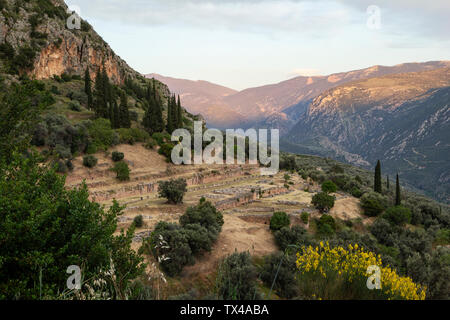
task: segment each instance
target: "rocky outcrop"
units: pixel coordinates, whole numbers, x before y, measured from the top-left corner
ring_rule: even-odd
[[[113,82],[117,84],[122,84],[127,76],[135,77],[137,73],[133,71],[127,66],[125,62],[115,55],[113,51],[107,46],[103,48],[95,48],[91,41],[87,39],[80,39],[69,32],[62,36],[61,44],[50,44],[41,50],[34,64],[33,70],[29,73],[37,79],[43,79],[52,77],[54,75],[60,75],[64,73],[77,74],[82,75],[89,66],[91,77],[95,80],[96,72],[100,67],[104,67],[108,75]]]
[[[7,0],[6,7],[0,12],[0,44],[7,42],[18,52],[20,48],[31,48],[34,53],[34,58],[31,62],[32,67],[19,71],[37,79],[45,79],[56,75],[60,76],[64,73],[82,75],[88,67],[94,80],[96,72],[100,67],[104,66],[109,77],[115,84],[121,84],[126,77],[136,78],[139,74],[127,65],[92,28],[86,21],[81,21],[81,29],[68,29],[67,20],[70,16],[67,6],[63,0],[44,0],[40,1],[32,0],[25,2],[18,6],[17,1]],[[46,7],[41,7],[43,2]]]

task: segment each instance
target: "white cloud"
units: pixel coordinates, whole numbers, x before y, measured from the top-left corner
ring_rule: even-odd
[[[300,76],[310,77],[311,76],[316,76],[320,75],[320,70],[311,68],[298,68],[293,70],[286,76],[289,78]]]
[[[322,1],[318,2],[287,0],[223,0],[217,1],[193,0],[189,1],[175,0],[151,0],[147,1],[131,0],[126,1],[112,0],[72,0],[67,3],[79,5],[82,16],[111,21],[116,20],[128,24],[152,26],[165,25],[177,25],[212,29],[217,28],[222,28],[244,32],[272,33],[283,32],[298,33],[313,32],[318,34],[325,31],[332,31],[351,23],[351,11],[343,5],[333,1]]]
[[[305,0],[126,0],[70,0],[66,3],[78,5],[82,11],[82,15],[104,19],[122,21],[128,24],[155,25],[180,24],[186,26],[195,26],[205,28],[226,28],[234,30],[254,32],[266,32],[287,31],[300,33],[310,31],[318,32],[342,27],[352,22],[360,22],[366,20],[366,10],[369,5],[377,5],[382,9],[383,21],[389,28],[400,29],[404,32],[420,32],[441,37],[450,37],[450,1],[446,0],[330,0],[309,1]]]

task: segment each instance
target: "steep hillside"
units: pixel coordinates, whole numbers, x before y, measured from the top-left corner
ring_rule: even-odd
[[[286,138],[288,142],[283,146],[286,150],[334,157],[357,165],[370,166],[378,159],[384,160],[390,173],[400,170],[407,181],[441,200],[449,201],[449,169],[445,162],[449,155],[449,127],[448,123],[450,98],[448,86],[450,86],[450,68],[443,68],[432,71],[392,75],[351,83],[328,91],[314,100],[307,113],[301,116],[299,121]]]
[[[82,75],[89,65],[92,77],[95,78],[95,73],[98,68],[104,66],[110,79],[116,84],[123,83],[126,77],[134,78],[139,74],[129,67],[92,28],[87,21],[82,21],[80,30],[67,28],[66,21],[72,14],[67,12],[67,6],[63,0],[36,0],[26,1],[4,0],[0,8],[0,72],[19,74],[27,73],[28,75],[37,79],[45,79],[56,75],[60,76],[64,73]]]
[[[26,129],[21,135],[29,134],[31,144],[39,148],[47,161],[56,165],[58,172],[65,173],[73,168],[72,159],[79,154],[89,155],[100,150],[106,150],[117,144],[143,142],[151,149],[157,144],[164,145],[166,157],[173,146],[170,142],[170,133],[177,128],[192,128],[194,119],[201,120],[201,116],[195,117],[183,109],[179,100],[171,93],[166,85],[159,81],[147,79],[128,66],[93,29],[86,21],[81,20],[80,30],[70,29],[67,22],[72,13],[67,13],[67,5],[61,0],[43,0],[15,1],[0,1],[0,98],[2,117],[6,119],[17,117],[14,99],[23,104],[23,118],[32,118]],[[43,96],[45,103],[38,105],[38,96]],[[26,108],[27,99],[34,101]]]

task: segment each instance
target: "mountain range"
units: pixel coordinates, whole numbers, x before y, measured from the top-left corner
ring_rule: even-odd
[[[279,128],[282,136],[281,149],[285,151],[303,154],[310,154],[333,158],[370,169],[378,159],[382,160],[385,172],[392,175],[398,172],[411,187],[444,202],[450,202],[450,168],[448,162],[450,155],[449,115],[450,61],[432,61],[423,63],[405,63],[390,67],[378,66],[326,76],[298,77],[279,83],[237,92],[205,81],[193,81],[169,78],[154,74],[148,75],[166,83],[173,90],[183,96],[184,106],[192,112],[204,115],[209,126],[220,128]]]
[[[313,154],[330,157],[368,168],[374,165],[378,159],[382,160],[385,172],[391,174],[398,173],[411,185],[442,201],[449,202],[450,176],[450,166],[448,162],[450,155],[450,68],[441,68],[436,70],[410,73],[396,74],[349,83],[327,91],[315,99],[290,132],[284,136],[283,150],[302,153]]]
[[[240,127],[246,128],[251,127],[274,127],[280,129],[282,134],[286,134],[296,123],[299,118],[306,110],[312,100],[327,90],[349,82],[392,74],[433,70],[443,67],[450,66],[450,61],[433,61],[422,63],[406,63],[393,66],[375,66],[359,70],[338,73],[325,76],[313,76],[309,77],[301,76],[275,84],[237,91],[204,81],[195,81],[171,78],[166,77],[156,74],[150,74],[146,77],[154,78],[167,84],[170,90],[181,95],[185,107],[192,113],[202,113],[209,125],[220,129]]]

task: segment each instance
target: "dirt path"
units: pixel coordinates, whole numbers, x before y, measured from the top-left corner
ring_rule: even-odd
[[[211,253],[207,253],[202,257],[197,259],[196,264],[185,268],[183,272],[183,277],[188,277],[200,273],[207,273],[216,270],[218,264],[221,259],[233,253],[237,250],[238,252],[249,251],[252,255],[261,256],[269,254],[277,250],[273,237],[267,225],[255,223],[247,222],[237,217],[229,215],[224,215],[224,225],[221,233]]]
[[[362,214],[362,210],[360,206],[359,199],[352,197],[344,198],[336,201],[334,207],[331,209],[330,213],[333,217],[338,218],[344,220],[350,220],[360,218],[364,218]]]

